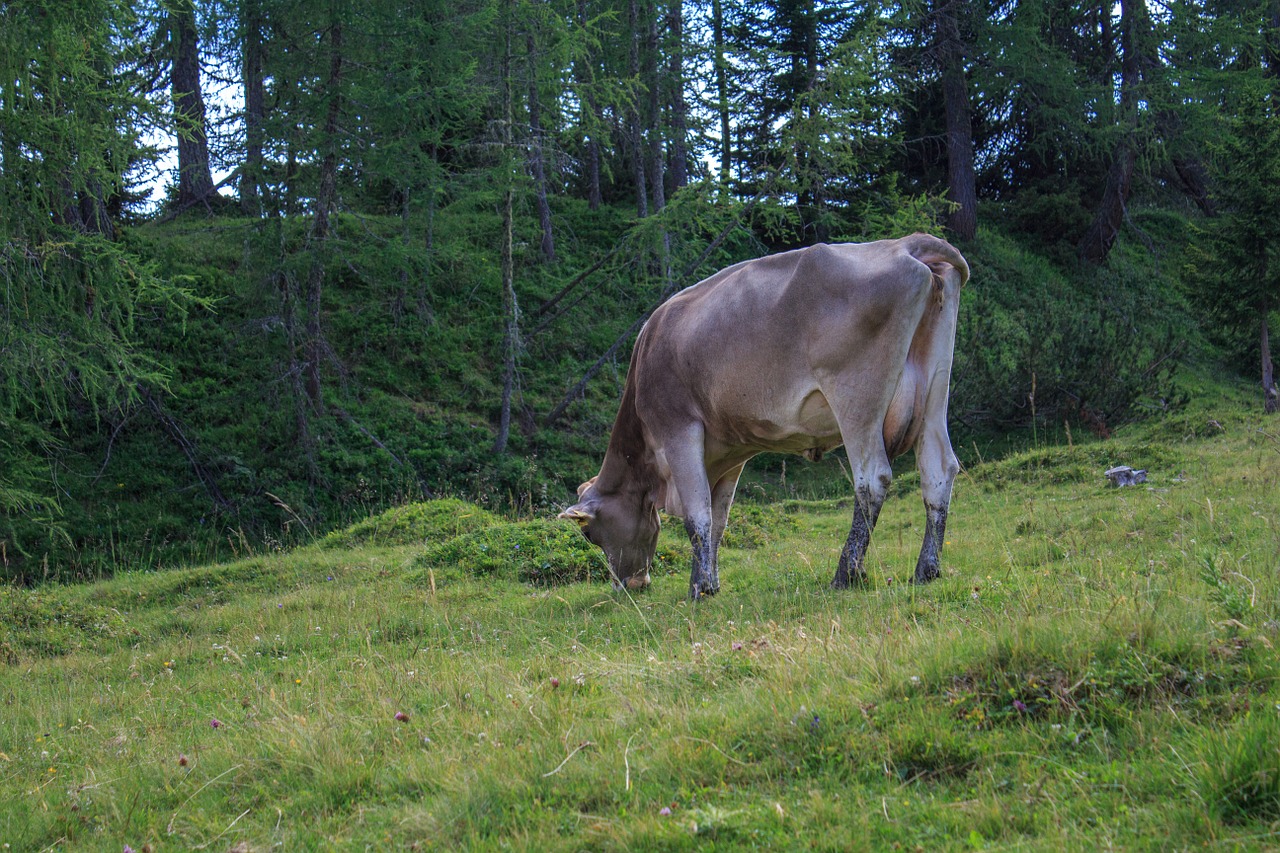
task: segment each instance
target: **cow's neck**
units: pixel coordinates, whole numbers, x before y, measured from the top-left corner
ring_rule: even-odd
[[[630,374],[616,419],[597,485],[604,493],[633,495],[637,501],[651,500],[658,487],[659,479],[651,448],[646,441],[636,407],[633,378]]]

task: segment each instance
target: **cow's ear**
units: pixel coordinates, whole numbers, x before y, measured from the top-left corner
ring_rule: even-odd
[[[576,521],[580,526],[584,526],[595,519],[595,515],[594,508],[583,503],[579,503],[565,510],[558,515],[558,518]]]
[[[597,480],[599,475],[596,475],[583,483],[578,487],[577,492],[578,497],[581,498],[586,491],[592,486],[594,485]]]

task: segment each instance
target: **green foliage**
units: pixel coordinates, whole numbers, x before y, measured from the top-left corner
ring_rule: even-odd
[[[186,310],[198,301],[181,284],[159,276],[153,263],[115,240],[112,211],[125,193],[126,173],[150,157],[140,142],[141,124],[154,117],[155,108],[138,94],[137,46],[132,37],[138,22],[129,4],[105,0],[79,0],[54,13],[33,4],[6,4],[0,17],[0,209],[0,379],[0,421],[7,435],[0,442],[0,543],[7,554],[48,553],[49,540],[59,538],[63,490],[56,488],[47,459],[75,419],[96,420],[109,412],[129,407],[148,389],[162,390],[169,377],[165,358],[138,347],[138,327],[167,314],[178,333]]]
[[[498,524],[458,536],[429,548],[414,561],[418,569],[412,576],[417,583],[428,583],[435,576],[432,570],[441,569],[444,577],[453,577],[459,572],[465,576],[490,577],[536,584],[558,584],[592,580],[607,580],[610,575],[601,551],[586,541],[572,524],[557,521],[535,520],[524,522]]]
[[[322,548],[349,548],[361,545],[382,546],[394,546],[416,544],[428,544],[484,529],[499,523],[499,517],[473,504],[456,499],[438,499],[399,506],[358,522],[342,530],[329,533],[316,543]]]
[[[1054,425],[1069,420],[1098,435],[1107,437],[1115,425],[1133,417],[1136,404],[1145,399],[1172,403],[1170,379],[1178,363],[1183,330],[1191,321],[1176,295],[1176,285],[1142,255],[1117,253],[1112,265],[1102,272],[1064,269],[998,233],[984,230],[967,254],[974,276],[963,292],[952,379],[951,415],[966,425],[986,423],[1007,426],[1035,418]]]

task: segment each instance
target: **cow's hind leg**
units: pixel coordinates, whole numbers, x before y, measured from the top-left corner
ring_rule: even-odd
[[[917,584],[929,582],[939,576],[940,556],[945,539],[945,530],[952,487],[959,468],[944,424],[940,426],[928,425],[917,443],[916,452],[926,514],[926,529],[913,580]]]
[[[836,572],[831,585],[835,590],[866,582],[865,556],[868,545],[891,481],[892,471],[880,433],[876,432],[859,451],[858,444],[845,442],[853,470],[856,504],[850,532],[841,554]]]
[[[727,523],[737,484],[743,469],[740,465],[720,477],[712,489],[711,496],[712,521],[711,534],[711,571],[713,591],[719,591],[718,558],[718,551]]]

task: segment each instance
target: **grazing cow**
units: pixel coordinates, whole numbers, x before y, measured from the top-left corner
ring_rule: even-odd
[[[947,403],[960,289],[970,274],[965,258],[947,242],[925,234],[863,244],[819,245],[736,264],[675,295],[655,311],[637,338],[619,411],[600,473],[578,489],[578,502],[559,515],[578,522],[585,537],[606,552],[616,589],[646,587],[660,525],[658,509],[683,518],[693,555],[689,594],[693,600],[719,591],[717,552],[739,477],[748,459],[764,451],[799,453],[813,460],[843,443],[851,465],[856,499],[852,525],[831,586],[840,589],[865,580],[864,555],[891,479],[891,459],[914,447],[921,477],[927,524],[914,578],[918,584],[936,578],[952,486],[958,467],[947,430]]]

